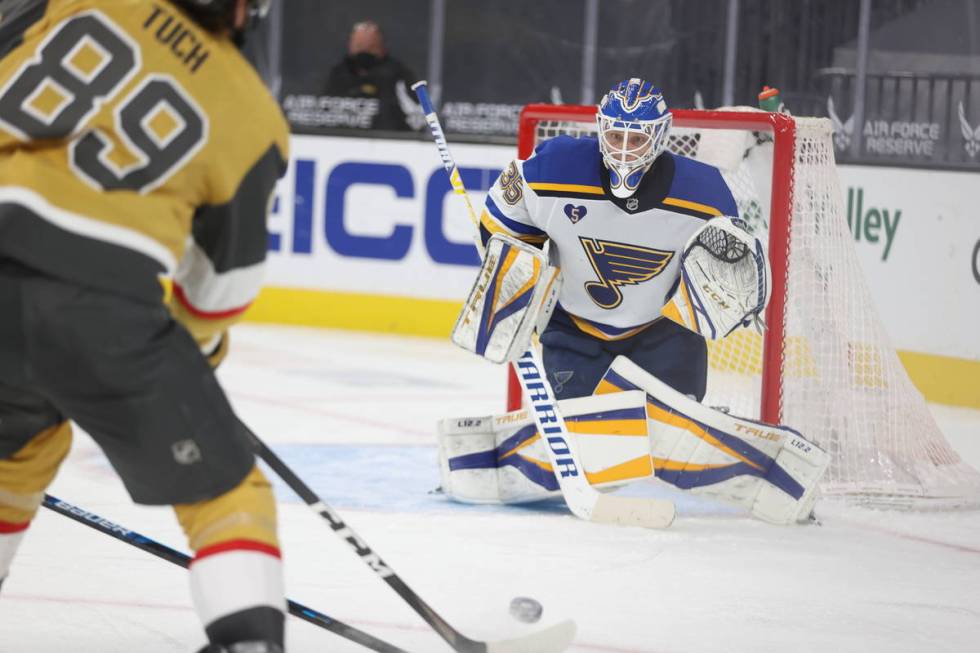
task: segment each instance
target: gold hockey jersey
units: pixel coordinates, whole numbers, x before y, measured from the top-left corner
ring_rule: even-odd
[[[254,70],[228,38],[214,36],[166,0],[34,0],[0,22],[0,258],[9,257],[50,275],[149,301],[161,301],[161,277],[172,277],[174,293],[186,322],[203,321],[211,333],[221,330],[247,307],[259,290],[267,245],[266,220],[273,186],[284,171],[288,154],[288,128],[280,109]]]

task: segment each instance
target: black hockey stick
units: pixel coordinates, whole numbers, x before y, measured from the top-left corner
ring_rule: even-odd
[[[524,637],[489,642],[470,639],[462,634],[447,622],[396,574],[343,520],[340,515],[324,502],[266,445],[247,426],[243,424],[253,443],[259,457],[316,513],[326,520],[335,533],[349,544],[356,554],[408,603],[456,652],[465,653],[557,653],[566,649],[574,639],[575,626],[574,621],[568,620]]]
[[[42,505],[51,510],[181,567],[188,568],[191,558],[187,555],[72,504],[46,494]],[[287,608],[290,614],[359,644],[371,650],[383,653],[408,653],[402,649],[387,643],[353,627],[289,599]]]

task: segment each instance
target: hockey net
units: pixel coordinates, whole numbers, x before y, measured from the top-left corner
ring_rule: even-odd
[[[843,198],[836,171],[830,122],[822,118],[798,118],[750,110],[733,111],[675,111],[669,150],[719,167],[735,198],[741,216],[767,246],[773,273],[773,294],[766,316],[767,330],[762,334],[744,328],[709,346],[708,388],[704,403],[743,416],[793,427],[831,453],[832,463],[821,488],[824,496],[839,496],[851,503],[908,508],[954,508],[980,505],[980,474],[963,462],[941,433],[922,396],[909,379],[878,318],[856,254],[843,209]],[[538,143],[563,133],[578,137],[595,135],[594,106],[528,105],[520,115],[519,156],[526,159]],[[510,386],[508,404],[519,405],[519,387]]]

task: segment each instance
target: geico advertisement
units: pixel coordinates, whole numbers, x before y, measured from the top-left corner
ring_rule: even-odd
[[[475,228],[469,219],[463,198],[452,192],[435,145],[429,142],[331,137],[292,137],[291,159],[287,175],[279,182],[270,223],[270,261],[267,285],[462,301],[472,284],[479,261],[474,244]],[[486,192],[515,153],[514,146],[449,144],[476,211],[480,213]]]
[[[434,145],[424,141],[295,136],[288,174],[279,184],[270,224],[270,263],[267,283],[273,286],[462,301],[471,286],[478,261],[472,242],[474,230],[461,197],[452,193]],[[843,210],[871,295],[895,348],[979,360],[980,344],[972,327],[980,321],[980,221],[971,198],[980,179],[976,174],[877,167],[840,166]],[[487,190],[515,153],[514,146],[450,144],[475,209],[479,213]]]
[[[875,304],[893,345],[899,349],[978,360],[980,356],[980,342],[975,325],[980,321],[980,215],[976,207],[980,176],[974,173],[916,170],[880,167],[840,166],[838,170],[844,195],[844,208],[848,225]]]

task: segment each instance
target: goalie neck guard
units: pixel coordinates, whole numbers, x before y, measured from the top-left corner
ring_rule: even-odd
[[[610,173],[610,189],[616,197],[627,198],[634,194],[643,176],[666,147],[672,121],[672,117],[660,89],[639,78],[631,78],[621,82],[610,90],[600,101],[596,116],[600,149],[604,162]]]

